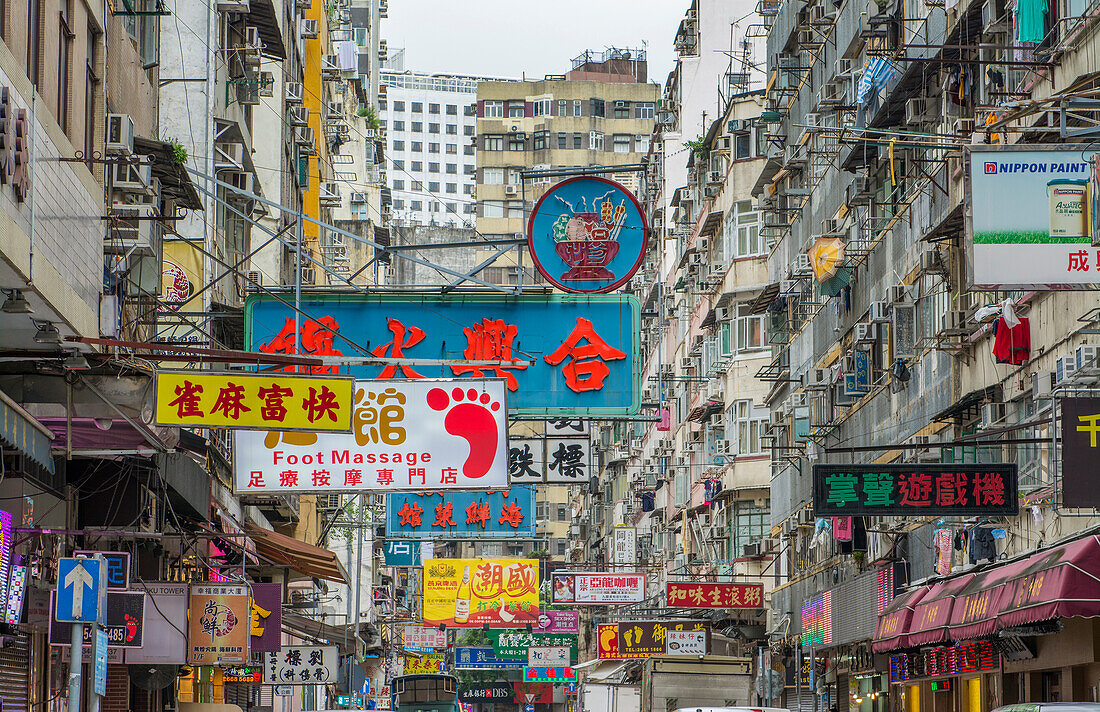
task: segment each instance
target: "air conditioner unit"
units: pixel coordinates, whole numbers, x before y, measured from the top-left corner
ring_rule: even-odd
[[[316,151],[315,143],[314,128],[309,126],[300,126],[295,128],[295,143],[302,147],[311,155]]]
[[[144,205],[129,205],[116,202],[112,206],[111,211],[110,232],[112,246],[128,249],[150,249],[154,247],[153,241],[156,234],[156,221],[152,219],[158,216],[158,207],[150,204]]]
[[[1076,369],[1079,374],[1086,371],[1095,371],[1099,365],[1097,361],[1100,356],[1100,346],[1085,344],[1076,347],[1075,352]]]
[[[715,316],[717,321],[726,321],[732,318],[732,313],[730,307],[717,307],[715,310]]]
[[[926,101],[922,98],[915,98],[906,100],[905,105],[905,121],[909,124],[914,124],[922,122],[925,118],[924,107]]]
[[[720,171],[710,171],[707,175],[707,182],[711,184],[715,184],[720,183],[724,180],[724,174]]]
[[[243,105],[258,105],[260,102],[260,84],[257,73],[249,73],[250,77],[241,82],[236,85],[236,89],[237,101]],[[251,77],[255,77],[254,81]]]
[[[264,283],[263,274],[260,270],[250,270],[246,272],[246,289],[254,291],[258,291]]]
[[[335,182],[324,182],[320,184],[319,199],[322,205],[326,204],[340,203],[340,195],[339,184]]]
[[[715,450],[717,455],[725,456],[731,454],[733,447],[733,441],[726,439],[717,439],[715,442]]]
[[[314,39],[319,36],[318,20],[314,19],[303,19],[301,26],[301,37],[304,39]]]
[[[1006,407],[1004,403],[986,403],[982,405],[981,416],[981,426],[983,429],[992,427],[1004,420],[1006,413]]]
[[[131,192],[146,192],[152,186],[151,164],[135,164],[122,162],[114,164],[112,174],[112,189]]]
[[[294,82],[290,82],[286,84],[285,99],[288,104],[301,104],[304,99],[304,87],[302,83]]]
[[[614,103],[614,108],[629,108],[629,102],[624,100],[616,100]]]
[[[878,336],[877,323],[858,323],[854,325],[854,340],[858,343],[872,342],[877,340]]]
[[[809,390],[826,390],[829,386],[831,382],[831,369],[827,368],[812,368],[807,371],[805,379],[805,388]]]
[[[907,286],[899,284],[897,285],[893,285],[888,289],[887,301],[893,304],[904,302],[907,300]]]
[[[795,256],[793,266],[793,273],[796,275],[808,275],[812,273],[812,267],[810,259],[807,254],[800,253]]]
[[[133,155],[134,147],[134,133],[133,122],[128,114],[108,114],[105,151],[109,154],[116,155]]]
[[[728,151],[731,149],[731,145],[730,136],[721,136],[717,138],[715,150],[718,151]]]
[[[340,72],[339,57],[335,54],[326,54],[322,56],[321,67],[322,73],[333,74],[337,74]]]
[[[1040,371],[1032,374],[1032,398],[1035,399],[1043,397],[1049,397],[1054,387],[1054,372],[1050,371]]]
[[[691,465],[691,459],[690,455],[678,455],[675,459],[678,466],[686,467]]]
[[[340,118],[344,116],[344,101],[330,101],[327,105],[327,116],[331,118],[333,117]]]
[[[823,0],[811,7],[810,22],[816,24],[829,24],[836,18],[836,12],[831,3]]]
[[[959,118],[954,121],[953,128],[955,134],[965,136],[969,136],[975,132],[975,120],[972,118]]]
[[[921,272],[932,273],[936,273],[942,271],[939,254],[934,248],[924,250],[921,254],[919,264]]]
[[[1055,377],[1054,386],[1063,386],[1071,384],[1074,378],[1076,371],[1076,357],[1073,355],[1058,357],[1056,360]]]
[[[779,282],[780,286],[779,290],[781,294],[786,295],[794,294],[800,291],[800,284],[799,280],[790,280],[784,279]]]
[[[360,204],[368,202],[368,197],[366,192],[351,192],[350,203]]]
[[[961,310],[948,310],[941,315],[940,332],[962,332],[966,331],[966,312]]]
[[[822,222],[822,229],[824,234],[838,234],[843,232],[843,220],[836,218],[825,218]]]
[[[869,318],[871,322],[878,323],[884,323],[889,321],[889,304],[885,301],[874,301],[870,303],[869,312]]]
[[[758,541],[743,545],[743,558],[760,558],[763,554],[762,542]]]
[[[518,187],[514,185],[505,185],[505,194],[513,196],[518,194]]]
[[[303,106],[291,106],[288,111],[291,124],[295,126],[303,126],[308,125],[309,115],[309,111],[307,107]]]
[[[835,75],[839,77],[846,77],[852,74],[856,67],[855,59],[847,58],[838,58],[835,63]]]
[[[215,5],[216,11],[222,13],[234,13],[245,14],[249,12],[250,8],[249,0],[216,0]]]
[[[812,509],[802,509],[798,511],[797,522],[798,526],[814,526],[816,522]]]

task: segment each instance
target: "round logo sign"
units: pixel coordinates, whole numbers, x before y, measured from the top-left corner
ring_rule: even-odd
[[[527,234],[530,253],[539,272],[553,285],[564,291],[575,293],[604,293],[619,288],[633,276],[644,260],[648,236],[648,226],[641,207],[633,195],[620,184],[603,178],[582,176],[563,181],[544,194],[536,204],[528,222]]]

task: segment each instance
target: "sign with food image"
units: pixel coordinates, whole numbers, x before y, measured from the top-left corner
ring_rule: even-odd
[[[537,623],[539,614],[539,561],[535,559],[430,559],[424,565],[424,588],[423,621],[425,626],[470,627],[481,627],[485,624],[498,628],[524,628]]]

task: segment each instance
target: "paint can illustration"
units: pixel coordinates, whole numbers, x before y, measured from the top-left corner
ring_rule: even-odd
[[[1050,209],[1050,226],[1049,235],[1053,238],[1078,238],[1088,236],[1088,180],[1059,179],[1049,181],[1047,185]]]

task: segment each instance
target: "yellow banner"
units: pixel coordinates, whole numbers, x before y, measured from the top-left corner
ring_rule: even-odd
[[[449,627],[479,627],[487,623],[498,628],[522,628],[537,622],[539,610],[539,561],[535,559],[431,559],[425,563],[423,618],[424,624],[430,626],[445,624]]]
[[[353,379],[324,376],[264,373],[173,371],[160,371],[156,379],[156,423],[162,425],[232,428],[275,431],[350,432],[353,407]]]
[[[208,338],[202,330],[193,328],[193,324],[202,326],[203,318],[177,315],[175,311],[192,312],[203,312],[203,298],[188,301],[204,284],[203,254],[193,242],[182,240],[172,240],[163,242],[163,254],[161,288],[158,323],[157,341],[191,344],[199,346],[207,344]]]
[[[188,662],[192,665],[208,665],[247,664],[250,659],[249,643],[250,639],[250,603],[248,586],[214,583],[192,584],[190,591],[189,633],[188,640],[189,649]]]
[[[417,674],[425,674],[440,673],[444,663],[444,654],[434,654],[422,654],[418,657],[407,656],[404,660],[403,675]]]

